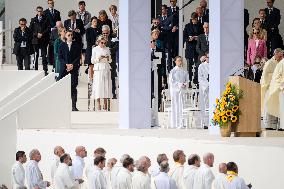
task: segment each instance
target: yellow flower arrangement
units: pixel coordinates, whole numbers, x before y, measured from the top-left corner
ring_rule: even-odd
[[[228,122],[235,123],[239,120],[239,114],[240,116],[241,112],[239,108],[239,101],[242,97],[242,91],[237,88],[236,86],[229,82],[226,84],[226,88],[223,92],[221,97],[216,99],[216,104],[212,121],[213,125],[218,125],[221,127],[226,126]]]

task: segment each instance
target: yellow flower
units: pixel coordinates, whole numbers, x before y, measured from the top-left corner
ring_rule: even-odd
[[[236,116],[232,116],[231,120],[234,124],[237,120],[237,117]]]
[[[228,119],[226,116],[222,116],[222,122],[225,123],[229,120]]]
[[[227,95],[228,94],[231,92],[231,88],[229,86],[226,91],[227,91]]]
[[[236,105],[232,108],[233,112],[235,112],[240,108]]]
[[[232,101],[235,101],[235,96],[233,96],[229,99]]]
[[[227,110],[226,114],[227,116],[231,116],[233,112],[231,110]]]
[[[225,112],[223,110],[220,114],[220,116],[224,116],[225,114]]]
[[[231,83],[229,81],[226,86],[227,88],[231,87]]]
[[[216,99],[216,104],[220,103],[219,102],[219,99],[217,97]]]

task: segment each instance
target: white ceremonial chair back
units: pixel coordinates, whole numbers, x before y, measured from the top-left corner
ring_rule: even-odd
[[[171,101],[170,90],[168,89],[164,89],[162,92],[162,106],[164,114],[163,119],[163,124],[161,125],[163,129],[164,127],[169,128],[170,123],[171,109]]]

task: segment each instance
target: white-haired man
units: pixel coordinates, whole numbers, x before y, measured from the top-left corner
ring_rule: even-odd
[[[117,177],[119,173],[123,168],[123,163],[126,158],[130,158],[131,157],[127,154],[124,154],[120,159],[120,161],[116,163],[114,167],[113,167],[111,171],[110,178],[111,185],[113,189],[117,188]]]
[[[60,146],[56,146],[54,149],[54,155],[55,155],[54,159],[52,163],[51,170],[51,177],[53,183],[54,176],[56,171],[58,167],[60,162],[60,158],[65,152],[65,150]]]
[[[137,170],[134,174],[132,178],[132,184],[133,188],[138,189],[147,189],[151,188],[151,180],[150,176],[148,172],[149,167],[151,166],[151,162],[149,158],[147,156],[143,156],[141,157],[140,157],[137,163]]]
[[[152,189],[178,189],[176,183],[173,179],[168,176],[169,169],[169,165],[167,161],[164,161],[160,163],[160,170],[159,174],[152,179],[151,186]]]
[[[38,162],[41,161],[41,155],[38,149],[34,149],[29,153],[30,161],[27,163],[26,168],[26,178],[28,186],[29,189],[45,189],[45,188],[50,186],[50,183],[47,181],[43,181],[43,177],[41,172],[38,166]]]

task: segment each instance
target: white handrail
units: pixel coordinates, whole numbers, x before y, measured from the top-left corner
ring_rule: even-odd
[[[10,21],[8,21],[8,28],[4,29],[4,22],[2,21],[0,21],[0,67],[3,63],[3,50],[5,50],[5,56],[7,64],[12,62],[12,50],[13,46],[12,41],[12,34],[14,30],[12,27],[12,22]],[[5,41],[5,46],[3,46],[4,37],[6,33],[7,33]]]

